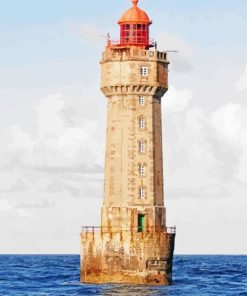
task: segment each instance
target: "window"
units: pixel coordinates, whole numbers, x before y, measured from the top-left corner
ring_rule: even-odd
[[[141,76],[147,76],[148,74],[148,68],[146,66],[142,66],[141,69]]]
[[[127,44],[125,43],[131,44],[135,44],[148,45],[149,43],[149,28],[147,25],[141,24],[122,24],[124,25],[120,25],[120,43],[123,44]],[[127,38],[128,35],[129,37],[129,42],[128,42]]]
[[[145,127],[145,119],[144,118],[140,118],[139,121],[139,128],[144,129]]]
[[[143,106],[144,104],[145,106],[145,97],[144,96],[140,96],[139,99],[139,105]]]
[[[142,176],[146,175],[145,174],[145,169],[144,165],[139,165],[139,174]]]
[[[144,153],[146,149],[146,143],[141,141],[139,143],[139,152]]]
[[[139,188],[139,199],[145,199],[145,189],[143,188]]]

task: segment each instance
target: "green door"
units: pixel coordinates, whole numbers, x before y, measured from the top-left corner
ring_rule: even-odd
[[[143,232],[145,227],[145,215],[141,214],[138,214],[138,232]]]

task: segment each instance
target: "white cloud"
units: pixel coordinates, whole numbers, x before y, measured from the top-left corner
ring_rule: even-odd
[[[165,112],[173,113],[174,112],[181,112],[185,110],[188,106],[192,98],[192,91],[188,89],[181,90],[177,90],[175,87],[171,86],[168,91],[167,95],[164,97],[165,103],[163,103],[163,107],[165,108]]]
[[[31,211],[27,209],[22,208],[18,208],[18,206],[16,202],[10,201],[4,199],[0,199],[0,212],[4,212],[4,213],[8,212],[12,212],[15,214],[13,215],[18,215],[20,217],[27,218],[31,218],[32,216]]]
[[[236,83],[235,85],[237,90],[238,90],[242,91],[247,89],[247,64],[244,69],[244,72]]]
[[[242,107],[238,104],[233,103],[229,103],[215,111],[212,115],[211,118],[211,123],[217,132],[219,136],[224,137],[225,137],[231,141],[236,139],[240,137],[239,133],[242,126],[243,122],[240,121],[245,118],[241,118],[237,115],[239,115],[241,108]]]
[[[168,60],[171,61],[171,65],[172,69],[178,73],[183,73],[190,72],[193,68],[193,53],[195,49],[194,47],[180,36],[175,34],[171,34],[167,32],[161,32],[163,33],[158,33],[158,37],[157,40],[159,40],[158,43],[159,48],[160,48],[165,51],[168,51]]]
[[[211,119],[212,124],[215,128],[219,136],[224,140],[226,145],[230,145],[233,146],[237,155],[235,166],[237,166],[234,172],[234,177],[238,180],[242,182],[247,183],[247,125],[247,107],[241,104],[237,104],[229,103],[221,108],[214,112]],[[224,160],[227,162],[227,159]]]
[[[58,136],[63,133],[66,128],[67,124],[62,116],[62,112],[65,108],[65,106],[64,102],[61,98],[61,94],[58,94],[54,95],[50,95],[42,100],[41,100],[40,104],[36,107],[37,114],[37,118],[38,132],[41,139],[44,139],[48,137],[54,137]]]
[[[0,211],[9,211],[13,209],[15,207],[15,203],[13,202],[12,202],[5,200],[0,200]]]
[[[173,99],[178,101],[178,109],[176,102],[174,110],[178,112],[169,113],[169,107],[164,104],[165,128],[165,178],[167,193],[172,197],[198,197],[202,198],[209,197],[219,198],[232,196],[232,189],[236,187],[239,182],[246,188],[247,164],[247,109],[244,105],[233,103],[228,103],[213,111],[206,111],[201,108],[180,104],[175,95]],[[177,92],[177,95],[183,97],[182,93]],[[240,194],[244,196],[244,188]],[[185,96],[185,98],[190,98],[190,96]]]
[[[247,109],[246,105],[232,103],[228,103],[217,110],[211,115],[210,122],[216,134],[218,141],[222,143],[222,147],[221,152],[225,154],[223,159],[220,161],[225,164],[229,164],[228,169],[232,169],[232,176],[238,181],[247,184],[246,180],[247,172]],[[231,158],[229,151],[231,151],[233,158]]]
[[[81,116],[77,116],[75,109],[65,103],[61,95],[51,95],[41,100],[34,109],[36,114],[35,120],[30,129],[25,128],[20,125],[15,125],[11,130],[11,135],[10,142],[1,156],[0,178],[2,182],[0,184],[0,195],[6,194],[9,198],[15,193],[21,196],[20,201],[8,202],[6,201],[2,202],[2,208],[11,210],[15,215],[28,219],[33,219],[33,210],[48,210],[49,208],[54,207],[55,203],[48,203],[45,197],[41,199],[37,199],[38,193],[49,194],[59,197],[65,193],[70,197],[83,198],[90,197],[94,199],[102,198],[103,194],[103,178],[102,174],[104,143],[100,141],[98,136],[99,130],[99,125],[97,121],[86,121],[80,120]],[[26,193],[28,197],[32,193],[32,198],[27,200],[23,199]]]
[[[26,131],[20,126],[14,126],[12,129],[12,140],[10,144],[10,153],[14,158],[18,160],[21,166],[34,167],[45,167],[49,168],[54,167],[59,167],[63,168],[83,165],[86,168],[91,168],[102,163],[100,162],[103,144],[97,141],[97,136],[98,124],[96,121],[76,122],[72,115],[66,113],[66,107],[60,95],[51,95],[41,101],[36,108],[37,116],[35,130]]]
[[[22,217],[24,218],[28,218],[28,219],[32,218],[33,215],[32,214],[30,210],[24,209],[17,209],[17,214]]]

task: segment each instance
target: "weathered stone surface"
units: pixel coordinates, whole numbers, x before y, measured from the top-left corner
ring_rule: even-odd
[[[101,88],[108,100],[106,143],[104,201],[101,214],[101,226],[98,230],[85,228],[81,234],[81,281],[87,283],[126,283],[160,285],[170,284],[172,279],[172,267],[175,233],[168,233],[166,226],[166,210],[164,204],[163,180],[162,137],[161,110],[161,98],[168,89],[168,63],[165,53],[140,49],[133,47],[120,49],[107,47],[102,57],[101,64],[102,73],[101,78]],[[147,76],[141,75],[141,67],[147,67]],[[140,143],[144,144],[144,149],[140,150]],[[144,98],[144,102],[140,104],[140,97]]]
[[[137,232],[133,233],[126,231],[111,233],[109,232],[105,233],[97,232],[93,234],[85,230],[81,235],[82,246],[81,281],[88,283],[130,283],[139,284],[162,285],[170,284],[172,281],[172,264],[174,245],[175,234],[169,234],[165,231],[155,231]]]

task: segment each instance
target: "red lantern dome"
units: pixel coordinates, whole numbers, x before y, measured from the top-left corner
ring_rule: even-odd
[[[147,48],[151,47],[149,40],[149,27],[152,22],[150,20],[147,14],[137,6],[139,0],[132,0],[133,7],[127,10],[122,16],[118,22],[120,26],[120,45],[130,45],[139,46]]]

